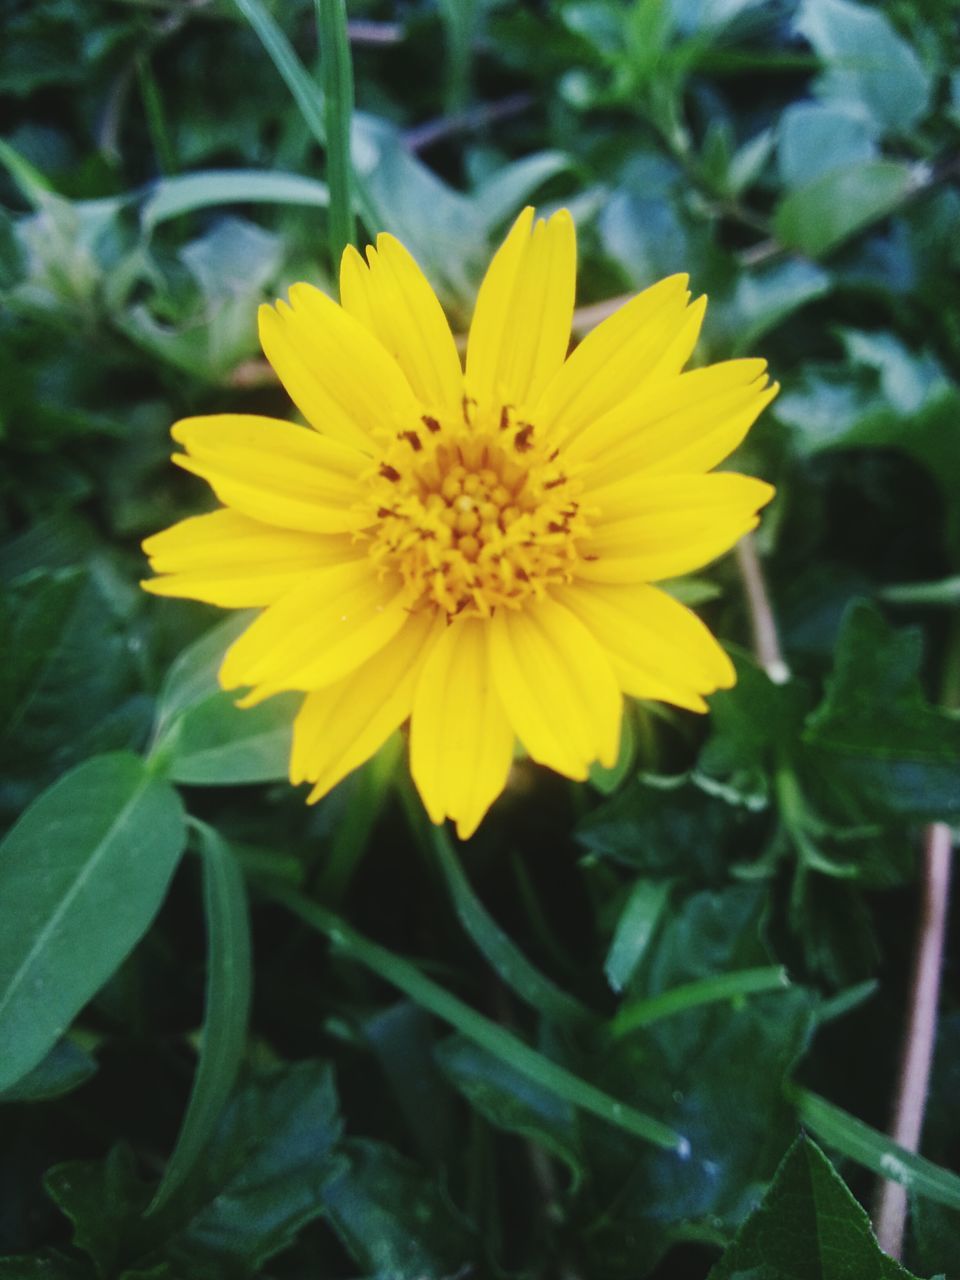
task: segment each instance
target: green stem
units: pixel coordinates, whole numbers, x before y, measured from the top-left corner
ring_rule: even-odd
[[[790,984],[785,971],[780,965],[749,969],[710,977],[672,988],[656,996],[632,1002],[621,1010],[612,1021],[610,1031],[611,1037],[618,1038],[661,1019],[702,1005],[787,988]]]
[[[503,1027],[480,1014],[421,973],[414,965],[359,934],[332,912],[286,889],[269,889],[269,896],[326,936],[337,950],[363,965],[483,1049],[556,1096],[595,1115],[623,1131],[663,1149],[672,1150],[685,1159],[689,1154],[689,1141],[663,1123],[614,1098],[539,1053]]]
[[[346,21],[346,8],[344,0],[314,0],[321,51],[321,71],[323,86],[327,168],[327,184],[330,192],[329,225],[328,233],[333,271],[337,272],[345,248],[356,240],[356,231],[353,208],[353,176],[350,145],[354,92],[352,63]]]
[[[800,1122],[827,1145],[863,1166],[923,1196],[954,1209],[960,1209],[960,1176],[914,1153],[811,1091],[796,1085],[788,1085],[786,1089],[787,1098],[796,1106]]]
[[[501,979],[517,996],[536,1011],[561,1024],[582,1025],[593,1021],[594,1016],[588,1008],[560,988],[533,965],[496,923],[476,896],[445,830],[432,824],[429,838],[447,884],[457,917],[466,932]]]
[[[147,55],[142,53],[137,60],[137,76],[148,129],[160,171],[165,175],[171,175],[177,172],[177,161],[169,130],[165,111],[158,83]]]

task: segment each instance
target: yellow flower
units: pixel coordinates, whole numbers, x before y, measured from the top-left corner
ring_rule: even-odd
[[[454,818],[461,838],[470,836],[505,785],[517,737],[534,761],[581,780],[594,760],[611,766],[617,758],[624,693],[704,712],[703,695],[734,683],[730,661],[697,617],[651,583],[693,570],[724,552],[755,525],[772,487],[751,477],[710,471],[735,448],[774,393],[760,359],[740,359],[682,374],[697,341],[706,299],[690,303],[686,276],[671,276],[629,301],[568,354],[575,289],[575,230],[567,210],[537,222],[526,208],[493,259],[479,292],[463,368],[441,305],[411,255],[388,234],[364,258],[348,248],[341,266],[341,306],[305,283],[259,315],[263,350],[309,427],[239,413],[190,418],[174,425],[175,462],[208,482],[224,507],[181,522],[143,543],[157,577],[143,584],[153,593],[263,611],[227,652],[219,676],[224,689],[247,688],[247,706],[286,689],[306,692],[294,729],[291,782],[311,782],[314,801],[369,757],[409,718],[411,774],[433,822]]]

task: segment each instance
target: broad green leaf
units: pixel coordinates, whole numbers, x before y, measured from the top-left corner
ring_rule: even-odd
[[[118,1262],[137,1252],[135,1241],[140,1217],[149,1197],[148,1187],[137,1176],[135,1156],[128,1146],[121,1144],[114,1147],[103,1161],[72,1161],[55,1166],[48,1171],[44,1181],[47,1192],[73,1225],[73,1244],[92,1259],[100,1276],[114,1276]]]
[[[167,776],[179,783],[193,785],[233,785],[281,780],[288,777],[293,718],[302,700],[299,694],[282,694],[252,708],[242,709],[236,706],[234,693],[220,692],[182,712],[159,749]]]
[[[365,1273],[395,1280],[422,1280],[426,1277],[452,1276],[471,1266],[479,1245],[446,1204],[439,1187],[415,1166],[381,1143],[348,1139],[338,1150],[338,1170],[322,1187],[322,1211],[348,1251]]]
[[[153,921],[184,846],[185,834],[182,810],[175,792],[134,756],[120,753],[96,758],[74,769],[36,800],[0,844],[0,894],[7,922],[0,936],[0,1040],[6,1046],[0,1065],[0,1088],[7,1088],[40,1062],[79,1011],[112,974]]]
[[[93,573],[68,569],[29,574],[5,593],[4,604],[9,608],[9,622],[0,624],[0,644],[6,656],[0,681],[0,775],[6,783],[20,782],[25,788],[15,812],[69,767],[97,753],[139,745],[147,701],[131,697],[136,686],[136,667],[131,645],[130,620],[124,616],[124,606]]]
[[[823,701],[807,721],[802,738],[835,787],[859,794],[867,811],[908,819],[951,818],[960,814],[960,791],[956,785],[960,763],[960,719],[935,708],[925,698],[919,679],[923,641],[918,630],[893,630],[873,606],[859,601],[846,614],[837,649],[836,664]]]
[[[513,218],[540,186],[571,167],[571,158],[561,151],[541,151],[524,157],[502,167],[485,179],[473,192],[470,199],[485,235],[491,239],[505,222]]]
[[[68,570],[33,580],[19,599],[14,595],[15,608],[5,628],[4,649],[9,656],[0,669],[0,723],[3,739],[12,738],[29,712],[31,703],[42,689],[48,668],[62,658],[60,638],[85,582],[84,574]]]
[[[711,794],[754,811],[765,808],[770,800],[771,778],[775,761],[792,751],[810,700],[809,690],[799,679],[778,685],[761,669],[755,660],[740,650],[730,650],[737,672],[737,683],[732,689],[720,691],[711,698],[711,733],[698,758],[693,780]]]
[[[782,1161],[764,1199],[744,1225],[730,1249],[710,1273],[709,1280],[813,1280],[912,1280],[908,1271],[882,1253],[871,1231],[869,1218],[819,1148],[807,1138],[798,1138]]]
[[[815,263],[792,258],[750,273],[744,272],[738,276],[732,297],[720,301],[720,323],[734,354],[746,354],[755,350],[755,345],[768,333],[778,328],[803,306],[830,293],[831,283],[829,275]]]
[[[255,615],[250,611],[237,611],[215,626],[181,652],[170,666],[158,695],[154,731],[154,742],[162,741],[175,718],[186,709],[207,700],[210,696],[222,692],[216,677],[226,649],[249,625]]]
[[[330,1066],[307,1060],[255,1077],[233,1095],[205,1152],[198,1174],[203,1190],[194,1197],[195,1208],[189,1222],[166,1247],[177,1274],[194,1276],[256,1274],[269,1258],[292,1242],[301,1228],[324,1212],[324,1185],[341,1166],[336,1150],[342,1125]]]
[[[788,194],[776,209],[773,222],[775,234],[783,245],[815,258],[826,255],[859,231],[894,212],[915,189],[918,179],[917,172],[908,164],[890,160],[865,160],[827,173]]]
[[[898,33],[888,17],[874,7],[846,0],[803,0],[796,22],[797,29],[812,45],[826,65],[825,73],[817,84],[818,93],[827,101],[848,104],[868,114],[879,129],[899,134],[907,131],[923,117],[929,108],[933,87],[932,77],[911,45]]]
[[[877,154],[875,131],[862,115],[841,104],[802,102],[789,106],[779,120],[778,165],[784,184],[788,189],[801,188],[833,171],[875,159]]]
[[[294,173],[237,169],[229,170],[198,172],[159,179],[154,183],[141,207],[141,221],[147,232],[167,221],[205,208],[254,203],[271,203],[326,207],[329,201],[329,194],[325,183]]]
[[[724,876],[738,844],[744,815],[690,783],[686,777],[668,778],[641,776],[622,787],[617,793],[586,816],[576,827],[576,841],[592,854],[613,860],[651,878],[670,878],[718,880]]]
[[[533,1140],[564,1162],[570,1170],[574,1191],[585,1173],[578,1118],[575,1108],[552,1093],[537,1086],[526,1076],[512,1069],[509,1064],[493,1056],[460,1037],[452,1037],[438,1045],[436,1056],[445,1075],[470,1104],[498,1128]]]
[[[248,910],[242,875],[232,852],[213,828],[196,822],[203,865],[203,892],[207,934],[207,963],[204,1019],[198,1063],[188,1106],[178,1138],[148,1212],[157,1212],[186,1180],[214,1130],[237,1077],[245,1045],[251,986],[251,962]]]
[[[216,675],[228,645],[249,625],[251,614],[244,612],[228,618],[182,652],[169,669],[158,698],[151,756],[172,780],[186,785],[231,785],[279,780],[288,776],[293,717],[302,699],[299,694],[282,694],[247,710],[236,706],[236,694],[221,690]]]
[[[601,1203],[616,1203],[604,1228],[603,1258],[617,1261],[616,1275],[640,1275],[660,1257],[682,1223],[687,1236],[722,1241],[741,1222],[796,1131],[795,1111],[783,1097],[784,1082],[811,1033],[816,1002],[812,994],[795,985],[728,1004],[694,1004],[617,1039],[604,1038],[581,1066],[601,1088],[642,1108],[668,1114],[690,1143],[688,1159],[665,1151],[652,1152],[638,1162],[636,1150],[618,1134],[584,1118],[583,1128],[588,1167]],[[696,893],[674,902],[652,943],[630,990],[651,1002],[736,971],[770,962],[759,932],[765,896],[757,886]]]
[[[825,1144],[877,1174],[899,1183],[918,1195],[925,1196],[951,1209],[960,1209],[960,1176],[900,1146],[886,1135],[869,1126],[811,1091],[792,1085],[787,1088],[787,1095],[795,1104],[801,1122]]]
[[[0,1093],[0,1103],[43,1101],[63,1095],[82,1085],[97,1072],[97,1064],[94,1058],[71,1040],[63,1039],[58,1042],[36,1066],[12,1086]]]
[[[455,1129],[455,1097],[447,1086],[436,1060],[435,1026],[427,1012],[411,1001],[401,1000],[367,1018],[363,1024],[364,1037],[374,1053],[411,1136],[425,1160],[433,1167],[443,1160]]]

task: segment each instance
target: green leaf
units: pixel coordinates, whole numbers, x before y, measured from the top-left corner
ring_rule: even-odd
[[[534,966],[493,919],[475,894],[444,829],[430,824],[430,838],[460,923],[504,983],[535,1010],[563,1025],[576,1025],[591,1021],[592,1012],[563,990]]]
[[[631,888],[619,916],[603,969],[611,987],[618,994],[628,986],[644,956],[668,902],[671,886],[670,880],[639,878]]]
[[[619,1011],[610,1026],[611,1036],[617,1038],[667,1017],[673,1016],[702,1005],[725,1001],[741,1000],[749,995],[787,989],[790,985],[785,970],[779,966],[765,966],[716,975],[674,987],[655,996],[627,1002]]]
[[[620,745],[618,756],[614,764],[608,768],[596,762],[590,767],[589,778],[591,785],[603,795],[607,796],[613,794],[631,771],[636,753],[636,738],[632,709],[627,707],[622,717]]]
[[[84,1083],[97,1072],[97,1064],[94,1058],[71,1040],[63,1039],[58,1042],[36,1066],[12,1086],[0,1093],[0,1103],[44,1101],[70,1092]]]
[[[843,103],[868,114],[879,129],[900,134],[906,132],[924,116],[929,108],[933,87],[933,79],[910,44],[899,35],[887,16],[875,8],[845,0],[804,0],[796,21],[797,28],[829,67],[816,86],[819,95],[828,101]]]
[[[212,1134],[237,1077],[245,1045],[250,1000],[251,962],[248,910],[242,875],[231,851],[215,830],[205,824],[193,823],[199,835],[203,870],[203,888],[207,935],[207,966],[204,1020],[199,1058],[188,1106],[178,1138],[148,1212],[156,1213],[185,1181]]]
[[[802,187],[833,171],[875,159],[877,152],[875,133],[868,120],[841,104],[800,102],[788,107],[779,120],[778,164],[781,176],[787,189]]]
[[[781,325],[803,306],[830,293],[831,283],[829,275],[816,264],[800,259],[791,258],[783,262],[775,263],[753,273],[741,273],[737,279],[732,298],[721,301],[721,326],[734,354],[745,354],[752,351],[761,338]]]
[[[667,778],[643,776],[631,782],[577,824],[576,841],[594,855],[613,860],[651,878],[665,877],[694,878],[717,881],[724,877],[738,843],[743,815],[688,781],[687,777]]]
[[[347,29],[346,0],[315,0],[315,11],[320,45],[326,148],[326,171],[330,195],[329,226],[330,258],[333,269],[338,270],[345,248],[356,241],[353,194],[353,171],[351,157],[351,123],[354,104],[353,67]]]
[[[221,690],[216,676],[227,646],[249,625],[251,614],[244,612],[218,625],[181,653],[171,667],[159,693],[151,757],[172,780],[186,785],[231,785],[272,781],[287,778],[292,737],[292,720],[302,698],[299,694],[282,694],[247,710],[236,706],[236,693]]]
[[[720,691],[711,698],[711,733],[700,754],[693,777],[697,783],[711,794],[752,810],[764,809],[770,800],[770,777],[774,761],[791,753],[809,703],[809,692],[802,682],[794,680],[782,685],[772,681],[753,659],[739,650],[731,650],[737,673],[737,683],[732,689]]]
[[[181,652],[171,665],[163,681],[157,698],[156,715],[153,733],[154,743],[159,744],[169,731],[173,722],[183,711],[221,692],[217,676],[226,649],[250,624],[255,615],[252,611],[237,611],[212,628]]]
[[[923,641],[918,630],[893,630],[873,606],[861,601],[848,608],[838,643],[836,663],[823,701],[806,723],[802,738],[837,789],[853,789],[869,812],[919,820],[955,817],[960,813],[960,795],[956,784],[960,762],[960,719],[935,708],[925,698],[919,680]]]
[[[152,185],[140,211],[142,225],[147,233],[167,221],[207,208],[256,203],[288,204],[323,208],[329,204],[329,193],[326,184],[299,174],[271,171],[237,169],[204,171],[160,179]]]
[[[298,694],[282,694],[252,708],[242,709],[235,705],[235,694],[222,691],[191,707],[180,716],[160,749],[166,773],[173,781],[190,785],[235,785],[279,780],[288,777],[293,718],[303,698]]]
[[[28,586],[11,617],[4,640],[4,649],[9,656],[0,670],[0,733],[4,739],[12,738],[29,712],[31,704],[42,688],[51,666],[63,658],[59,641],[85,582],[83,572],[67,571],[35,578]]]
[[[233,1095],[199,1169],[205,1189],[188,1225],[166,1247],[177,1274],[200,1277],[257,1273],[266,1260],[291,1243],[301,1228],[323,1212],[324,1184],[341,1165],[335,1150],[341,1127],[332,1073],[328,1065],[305,1060],[255,1078]]]
[[[341,1144],[339,1170],[322,1188],[323,1213],[355,1261],[367,1273],[394,1280],[421,1280],[425,1277],[453,1276],[471,1265],[478,1246],[444,1202],[437,1186],[413,1165],[386,1146],[377,1142],[352,1140]]]
[[[512,1069],[508,1063],[493,1056],[461,1037],[451,1037],[437,1046],[436,1055],[443,1072],[458,1091],[495,1127],[533,1140],[565,1163],[570,1170],[574,1192],[585,1174],[585,1168],[577,1113],[572,1105],[533,1083],[530,1078]]]
[[[46,1253],[26,1256],[0,1258],[0,1280],[89,1280],[92,1273],[88,1265],[82,1265],[59,1254]]]
[[[137,1178],[135,1157],[127,1145],[121,1144],[114,1147],[103,1161],[72,1161],[50,1168],[44,1180],[47,1192],[73,1225],[73,1244],[90,1256],[101,1277],[113,1276],[119,1261],[136,1251],[135,1239],[138,1221],[149,1196],[148,1188]]]
[[[0,844],[0,894],[7,921],[0,937],[0,1039],[6,1047],[0,1067],[0,1088],[8,1087],[40,1062],[79,1011],[113,973],[151,923],[162,901],[186,840],[182,811],[177,795],[134,756],[120,753],[93,759],[69,773],[34,802]]]
[[[784,1081],[806,1045],[813,1026],[814,997],[798,985],[727,1004],[708,1003],[687,1007],[622,1037],[597,1041],[590,1075],[599,1087],[642,1108],[670,1114],[691,1144],[688,1159],[656,1150],[638,1161],[636,1150],[618,1134],[584,1119],[583,1126],[591,1176],[600,1202],[616,1201],[605,1228],[602,1257],[610,1262],[602,1271],[628,1277],[643,1273],[679,1235],[720,1241],[739,1224],[754,1202],[756,1187],[770,1178],[784,1149],[796,1132],[795,1111],[783,1096]],[[766,897],[757,886],[696,893],[674,902],[631,986],[636,995],[651,1001],[729,973],[770,962],[759,931]]]
[[[795,1103],[801,1121],[828,1146],[876,1173],[900,1184],[919,1195],[925,1196],[951,1209],[960,1209],[960,1175],[943,1168],[900,1146],[892,1140],[811,1091],[792,1085],[787,1090],[788,1097]]]
[[[686,1151],[686,1140],[662,1122],[619,1101],[538,1052],[509,1031],[481,1015],[421,973],[414,965],[359,934],[333,913],[299,895],[275,888],[270,896],[330,938],[333,945],[374,972],[475,1043],[560,1098],[599,1117],[613,1127],[642,1140],[673,1151]]]
[[[908,164],[890,160],[866,160],[825,174],[786,195],[775,211],[773,225],[778,240],[785,246],[816,258],[826,255],[859,231],[893,212],[917,188],[918,172]]]
[[[872,1233],[869,1218],[819,1148],[807,1138],[798,1138],[785,1156],[761,1204],[742,1227],[733,1245],[710,1273],[709,1280],[819,1280],[912,1280],[908,1271],[882,1253]]]
[[[235,0],[236,5],[255,32],[263,47],[290,91],[310,132],[321,146],[327,147],[326,125],[323,94],[303,66],[287,38],[273,17],[259,0]],[[370,230],[376,230],[379,225],[376,201],[371,198],[364,177],[354,171],[353,187],[360,213]]]

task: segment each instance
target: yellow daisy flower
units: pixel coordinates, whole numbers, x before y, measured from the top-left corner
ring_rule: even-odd
[[[294,726],[290,781],[312,783],[312,802],[370,757],[396,728],[409,719],[411,773],[432,821],[453,818],[462,839],[470,836],[505,785],[517,738],[534,760],[574,779],[584,779],[594,760],[610,767],[618,755],[623,693],[705,711],[704,695],[735,682],[730,660],[696,616],[651,583],[704,566],[753,528],[774,490],[758,479],[710,471],[735,448],[774,393],[761,359],[740,359],[682,373],[699,335],[706,299],[690,302],[686,276],[673,276],[642,292],[602,323],[568,356],[576,274],[575,225],[565,209],[544,222],[525,209],[493,259],[479,292],[463,369],[449,325],[431,287],[410,254],[388,234],[363,256],[348,248],[341,266],[341,306],[305,283],[259,314],[263,350],[308,426],[240,413],[188,418],[174,425],[175,462],[208,482],[224,507],[177,524],[143,543],[157,577],[143,584],[154,593],[264,611],[228,650],[219,674],[224,689],[248,689],[247,706],[286,689],[307,694]]]

